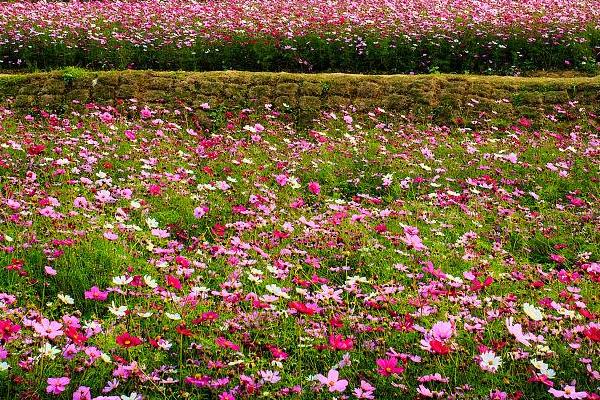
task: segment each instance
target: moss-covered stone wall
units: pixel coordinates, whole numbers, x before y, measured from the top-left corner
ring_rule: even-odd
[[[317,111],[352,104],[362,111],[381,107],[392,112],[439,119],[478,114],[482,112],[495,112],[506,118],[522,115],[536,117],[543,115],[540,110],[550,111],[555,105],[573,101],[600,112],[600,77],[546,78],[535,77],[531,78],[457,75],[400,75],[384,76],[337,74],[301,74],[246,72],[173,72],[127,71],[91,72],[76,70],[65,70],[52,72],[17,75],[0,75],[0,101],[10,102],[12,108],[27,110],[33,106],[60,109],[73,100],[84,102],[110,102],[119,99],[137,98],[141,103],[173,105],[184,103],[192,107],[208,102],[212,106],[225,105],[235,107],[243,107],[271,103],[279,107],[286,105],[297,111],[299,116],[307,118]]]

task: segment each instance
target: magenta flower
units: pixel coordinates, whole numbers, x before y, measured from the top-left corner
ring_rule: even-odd
[[[104,301],[106,300],[108,296],[108,292],[104,291],[101,291],[97,286],[93,286],[90,290],[84,292],[84,295],[85,299]]]
[[[309,191],[315,195],[319,195],[321,189],[319,183],[313,181],[309,183],[308,186]]]
[[[73,393],[73,400],[91,400],[91,395],[90,388],[85,386],[81,386],[74,392]]]
[[[20,326],[13,323],[9,320],[7,319],[5,320],[0,320],[0,339],[1,339],[6,342],[10,341],[20,330],[21,328]]]
[[[386,359],[377,359],[376,362],[378,368],[377,371],[380,375],[385,376],[389,376],[389,375],[402,373],[404,371],[404,367],[398,365],[398,360],[394,357]]]
[[[316,375],[317,380],[323,385],[328,387],[329,392],[344,392],[348,384],[348,381],[343,379],[339,380],[339,373],[336,369],[331,369],[326,377],[321,374]]]
[[[58,395],[62,393],[70,382],[70,379],[67,377],[60,377],[56,378],[48,378],[47,381],[48,385],[46,389],[46,392],[50,394]]]

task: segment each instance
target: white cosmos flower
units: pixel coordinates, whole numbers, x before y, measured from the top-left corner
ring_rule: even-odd
[[[142,313],[144,312],[138,312],[137,315],[143,318],[147,318],[151,317],[154,313],[152,312],[148,312]]]
[[[3,361],[4,362],[0,362],[0,372],[2,372],[8,370],[10,366],[9,365],[8,363]]]
[[[56,355],[60,353],[60,350],[49,343],[45,343],[42,347],[39,348],[40,355],[43,357],[47,357],[51,359],[55,359]]]
[[[133,281],[133,277],[117,276],[112,279],[112,281],[115,285],[119,285],[119,286],[128,284]]]
[[[132,392],[129,396],[125,395],[122,395],[120,396],[121,400],[142,400],[142,395],[135,392]]]
[[[494,353],[496,352],[490,351],[485,351],[480,356],[481,360],[479,364],[482,370],[494,373],[497,372],[498,368],[501,366],[502,362],[501,358]]]
[[[555,370],[551,369],[546,363],[540,360],[534,359],[530,361],[532,362],[531,363],[534,367],[540,371],[540,373],[546,376],[550,379],[552,379],[556,376]]]
[[[147,286],[148,286],[153,289],[157,287],[158,285],[156,280],[149,275],[144,275],[143,279]]]
[[[271,284],[266,286],[266,290],[272,293],[277,296],[282,298],[289,299],[290,297],[287,293],[282,290],[281,288],[274,284]]]
[[[543,313],[542,313],[541,309],[538,308],[528,303],[524,303],[523,306],[523,310],[532,320],[537,321],[541,321],[544,317]]]
[[[73,305],[74,303],[74,299],[68,295],[62,294],[64,293],[59,293],[57,296],[59,300],[66,304]]]
[[[117,307],[113,301],[111,305],[111,307],[109,307],[109,311],[113,314],[119,317],[124,317],[126,314],[127,308],[128,307],[124,306]]]
[[[146,222],[149,228],[154,229],[154,228],[158,228],[159,224],[157,220],[153,218],[148,218],[147,217]]]
[[[297,178],[292,176],[293,177],[289,177],[288,180],[289,185],[294,189],[297,189],[301,187],[301,184],[299,183]]]
[[[180,314],[176,313],[171,313],[165,312],[165,316],[170,319],[173,320],[181,320],[181,318]]]

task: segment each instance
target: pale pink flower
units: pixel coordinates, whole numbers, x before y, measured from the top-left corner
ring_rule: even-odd
[[[329,392],[344,392],[348,384],[348,381],[343,379],[339,380],[339,373],[337,370],[331,369],[326,377],[320,373],[316,377],[319,382],[323,385],[328,387]]]

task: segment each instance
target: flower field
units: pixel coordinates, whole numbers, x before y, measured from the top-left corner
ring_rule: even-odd
[[[119,68],[178,70],[208,70],[293,71],[312,72],[333,71],[375,73],[441,72],[515,74],[530,70],[551,69],[573,69],[594,72],[600,59],[600,0],[378,0],[354,1],[338,0],[322,1],[222,0],[188,1],[132,0],[128,1],[52,2],[0,2],[0,69],[45,69],[73,66],[108,69]]]
[[[59,115],[33,108],[23,113],[0,108],[0,388],[1,398],[38,399],[315,399],[434,398],[498,399],[600,398],[599,206],[600,119],[577,103],[566,104],[535,121],[524,117],[501,124],[484,112],[476,120],[455,119],[442,126],[424,123],[377,108],[362,114],[350,107],[323,112],[308,129],[297,128],[288,112],[269,105],[240,110],[203,104],[199,109],[148,106],[129,99],[112,105],[70,104]],[[151,49],[169,38],[185,52],[189,24],[210,17],[200,13],[176,19],[183,2],[156,3],[145,21],[136,7],[120,16],[136,23],[130,25],[111,17],[115,9],[104,3],[37,4],[49,14],[34,11],[20,42],[46,46],[54,40],[85,41],[99,50],[104,37],[113,44],[136,36]],[[288,24],[280,20],[247,23],[246,32],[275,34],[277,25],[295,34],[325,24],[332,29],[343,18],[367,13],[371,1],[325,19],[327,7],[340,7],[336,1],[317,7]],[[595,18],[591,1],[572,2],[585,13],[539,14],[539,20],[568,26]],[[550,4],[561,11],[561,1],[501,1],[498,5],[533,12],[535,5]],[[103,14],[95,39],[75,36],[77,25]],[[487,26],[495,11],[478,2],[483,9],[477,27]],[[403,15],[435,22],[444,13],[423,16],[409,8]],[[107,26],[126,26],[123,36],[107,35]],[[54,35],[35,32],[46,18],[45,29],[61,25]],[[527,27],[520,12],[505,24]],[[146,31],[161,15],[167,25]],[[18,10],[22,3],[0,5],[5,10]],[[60,16],[81,9],[81,19]],[[214,2],[193,3],[188,7],[213,7]],[[3,26],[16,18],[2,12]],[[445,29],[468,23],[454,19]],[[476,2],[455,2],[452,7],[465,7]],[[256,16],[268,5],[257,2]],[[425,35],[435,28],[419,26]],[[3,30],[4,38],[19,32]]]

